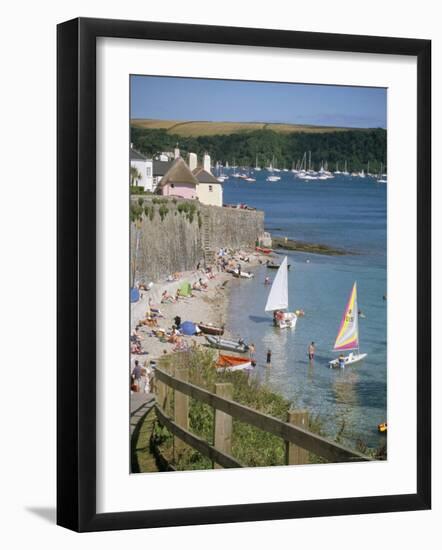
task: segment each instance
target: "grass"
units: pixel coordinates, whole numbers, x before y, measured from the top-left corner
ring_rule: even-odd
[[[193,121],[160,120],[146,119],[132,119],[131,124],[133,127],[146,129],[165,129],[169,134],[180,135],[184,137],[191,137],[221,135],[228,135],[238,133],[249,132],[264,129],[269,129],[279,133],[321,133],[354,130],[354,128],[336,127],[278,123],[250,122],[229,122]]]

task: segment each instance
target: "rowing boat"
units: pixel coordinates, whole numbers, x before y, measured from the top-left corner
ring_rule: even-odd
[[[228,355],[220,354],[217,362],[215,366],[219,371],[233,371],[244,370],[252,368],[252,361],[249,359]]]
[[[198,327],[203,333],[213,335],[223,335],[224,333],[224,327],[217,327],[211,324],[207,323],[208,324],[202,323],[198,323]]]

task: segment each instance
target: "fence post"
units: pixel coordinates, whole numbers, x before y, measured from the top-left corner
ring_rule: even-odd
[[[307,464],[308,462],[309,455],[308,451],[291,443],[286,442],[286,464],[290,465],[294,465]],[[308,427],[308,411],[304,410],[297,411],[289,411],[287,421],[291,424],[307,429]]]
[[[231,453],[232,425],[232,417],[225,413],[215,409],[214,447],[218,450],[230,455]],[[233,395],[233,385],[230,383],[215,383],[215,394],[223,398],[231,400]],[[214,463],[214,468],[223,468],[217,464]]]
[[[154,382],[155,386],[155,390],[157,402],[160,408],[164,411],[165,411],[166,394],[166,387],[164,383],[156,377],[155,378]]]
[[[164,409],[168,417],[172,417],[174,413],[174,406],[175,392],[173,388],[166,384],[165,391],[165,405]],[[178,368],[173,364],[168,370],[168,374],[173,377],[176,377]]]
[[[189,411],[189,397],[175,390],[174,403],[174,414],[175,422],[181,427],[188,430],[189,426],[188,409]],[[176,460],[186,447],[186,444],[178,438],[174,436],[174,460]],[[176,369],[175,374],[176,378],[184,382],[188,382],[189,374],[187,369],[182,368],[180,369]]]

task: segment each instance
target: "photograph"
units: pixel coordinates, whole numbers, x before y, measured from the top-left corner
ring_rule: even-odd
[[[292,466],[387,459],[387,88],[135,75],[130,75],[129,167],[130,281],[130,461],[132,474],[222,468]]]

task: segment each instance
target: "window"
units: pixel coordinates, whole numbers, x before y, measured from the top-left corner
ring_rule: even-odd
[[[209,185],[209,192],[212,192],[213,190],[213,186],[211,185]]]
[[[147,166],[146,170],[146,174],[149,179],[152,175],[152,168],[149,166]]]
[[[171,188],[174,188],[174,183],[171,183]]]

